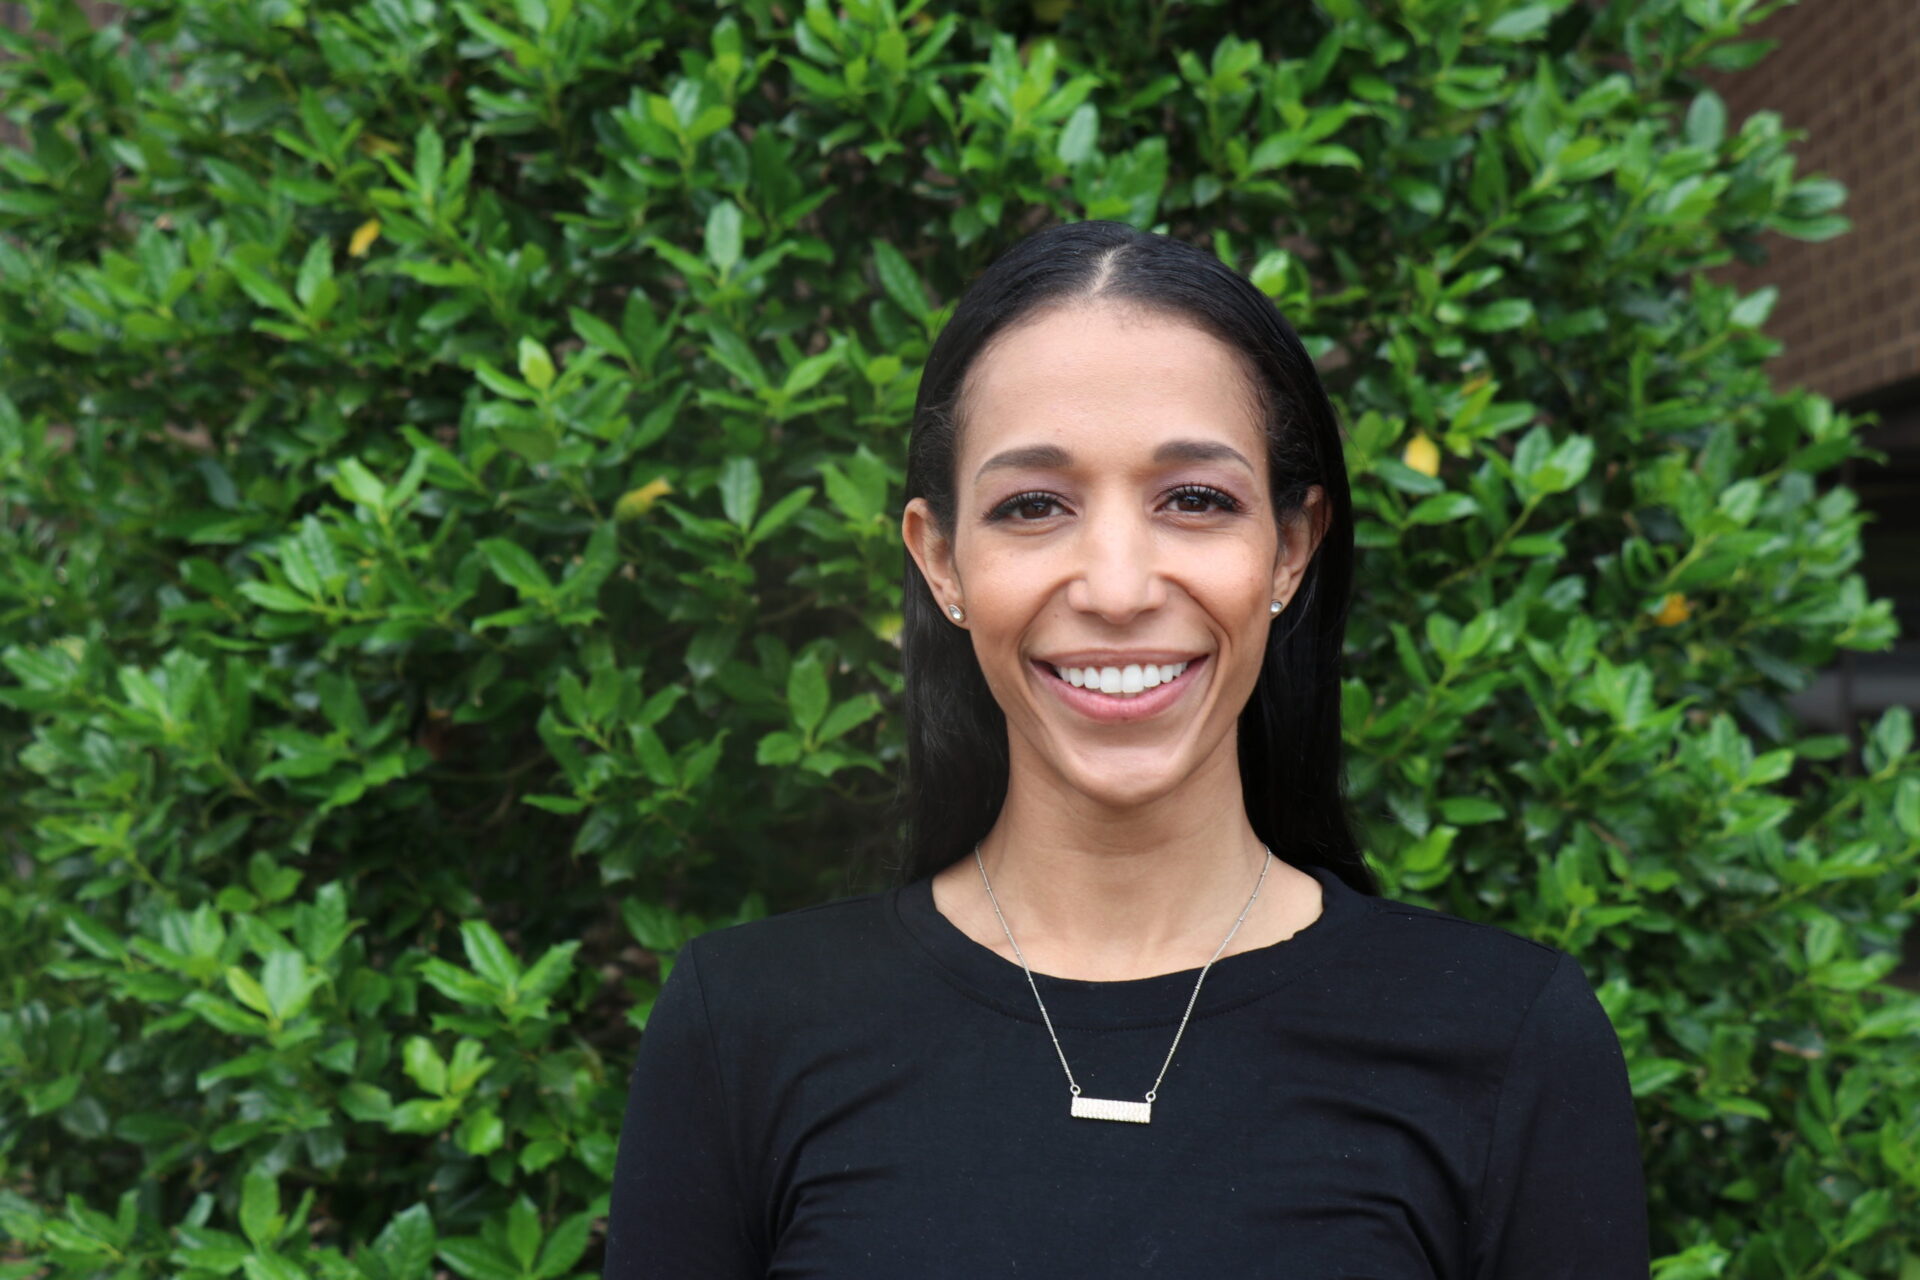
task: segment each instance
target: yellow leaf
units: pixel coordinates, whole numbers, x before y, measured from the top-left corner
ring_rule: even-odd
[[[1660,607],[1653,620],[1660,626],[1674,626],[1687,620],[1691,613],[1690,603],[1685,595],[1676,592],[1668,593],[1663,599]]]
[[[1402,462],[1411,469],[1431,477],[1438,475],[1440,456],[1438,447],[1425,433],[1419,433],[1410,441],[1403,453]]]
[[[364,257],[374,240],[380,235],[381,223],[376,217],[367,220],[357,228],[350,239],[349,254],[353,257]]]
[[[617,521],[629,521],[643,516],[660,497],[674,490],[665,478],[657,478],[625,494],[616,502],[614,513]]]

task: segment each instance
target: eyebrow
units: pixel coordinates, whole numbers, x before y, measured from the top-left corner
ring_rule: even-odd
[[[1201,440],[1174,440],[1164,442],[1155,449],[1151,461],[1156,464],[1218,462],[1236,462],[1252,474],[1255,469],[1238,450],[1221,442]],[[1028,467],[1050,469],[1065,469],[1073,464],[1072,454],[1057,445],[1033,445],[1006,450],[986,460],[976,474],[976,483],[992,469]]]

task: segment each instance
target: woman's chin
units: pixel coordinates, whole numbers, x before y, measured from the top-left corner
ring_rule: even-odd
[[[1164,748],[1158,750],[1107,747],[1074,753],[1071,759],[1059,761],[1058,773],[1064,783],[1091,805],[1104,809],[1119,811],[1143,808],[1177,790],[1189,771],[1170,758]]]

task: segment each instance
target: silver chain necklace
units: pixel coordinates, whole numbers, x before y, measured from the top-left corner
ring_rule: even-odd
[[[998,905],[976,843],[974,850],[976,863],[994,911],[1025,974],[1070,1085],[1072,1117],[1149,1124],[1152,1105],[1196,1004],[1201,987],[1212,964],[1226,948],[1251,910],[1274,858],[1270,849],[1263,844],[1266,855],[1252,895],[1222,942],[1201,970],[1175,1036],[1153,1085],[1140,1101],[1083,1097],[1081,1088],[1075,1080],[1031,971]]]

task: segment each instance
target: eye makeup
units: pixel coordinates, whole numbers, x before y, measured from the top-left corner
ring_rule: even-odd
[[[1231,495],[1212,486],[1200,484],[1184,484],[1169,490],[1165,496],[1170,501],[1193,499],[1208,502],[1209,510],[1231,515],[1241,513],[1244,505]],[[1029,520],[1015,519],[1014,513],[1024,507],[1060,503],[1057,495],[1042,490],[1030,490],[1013,495],[990,509],[985,516],[987,522],[1039,523],[1039,519]],[[1202,515],[1210,512],[1188,509],[1176,514]]]

